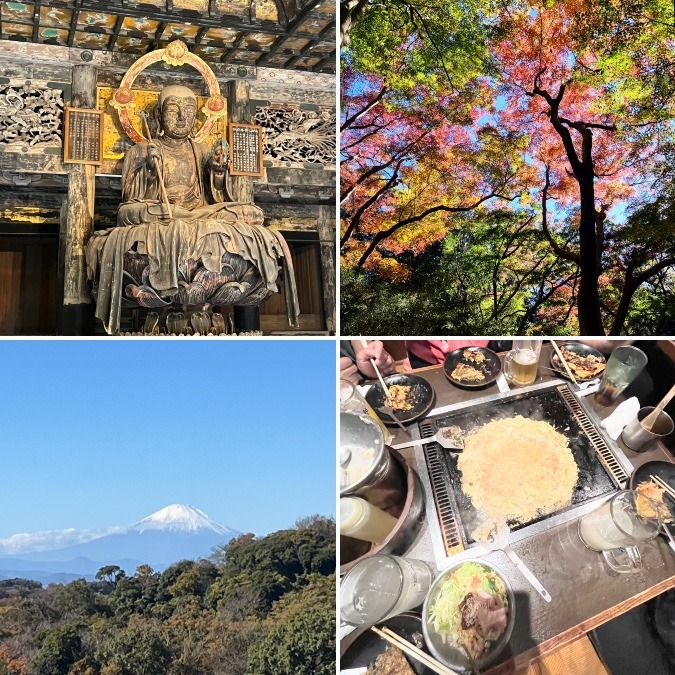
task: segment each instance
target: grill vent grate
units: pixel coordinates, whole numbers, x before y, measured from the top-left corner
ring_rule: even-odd
[[[563,385],[557,388],[563,399],[573,414],[576,421],[589,439],[595,450],[599,458],[609,473],[612,478],[619,487],[628,480],[628,475],[616,458],[602,436],[596,429],[578,400],[570,390],[567,385]]]
[[[437,443],[431,442],[422,446],[425,457],[437,512],[441,527],[444,545],[447,555],[453,555],[464,550],[460,533],[459,525],[448,488],[450,483],[446,476],[446,472],[443,462],[440,457],[441,447]],[[429,421],[425,421],[420,424],[420,431],[422,438],[428,438],[434,435],[433,425]]]

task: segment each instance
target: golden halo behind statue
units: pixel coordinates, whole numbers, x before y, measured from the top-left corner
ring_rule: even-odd
[[[125,74],[110,103],[117,110],[122,127],[132,141],[138,143],[147,140],[144,135],[135,128],[131,120],[130,109],[135,106],[131,89],[136,78],[144,69],[153,64],[162,61],[172,66],[190,65],[198,71],[206,81],[210,95],[201,111],[207,116],[206,121],[195,135],[194,139],[199,142],[209,135],[215,124],[220,119],[226,117],[226,99],[221,95],[219,84],[212,70],[204,60],[189,51],[185,43],[178,39],[168,44],[166,48],[153,51],[137,60]]]

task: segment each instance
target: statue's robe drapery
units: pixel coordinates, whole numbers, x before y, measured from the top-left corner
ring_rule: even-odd
[[[264,213],[255,205],[230,202],[227,181],[217,185],[209,166],[210,158],[202,145],[190,140],[182,146],[192,154],[184,159],[191,165],[178,167],[183,171],[178,184],[171,184],[171,169],[176,170],[175,162],[163,150],[160,165],[170,202],[177,201],[172,220],[158,220],[163,208],[157,174],[148,164],[148,143],[141,143],[129,149],[124,161],[122,177],[123,202],[118,211],[118,227],[94,233],[87,246],[86,254],[89,277],[93,279],[97,318],[101,319],[108,333],[118,333],[125,282],[132,278],[125,268],[125,254],[133,250],[149,259],[143,282],[156,293],[158,300],[168,306],[181,297],[179,292],[185,285],[178,270],[198,261],[209,274],[205,286],[220,284],[219,292],[208,300],[213,304],[256,305],[271,293],[279,291],[276,283],[282,264],[289,323],[296,326],[299,312],[291,255],[281,234],[263,227]],[[232,256],[239,256],[256,269],[240,279],[241,265],[227,265]],[[193,175],[191,180],[180,180]]]

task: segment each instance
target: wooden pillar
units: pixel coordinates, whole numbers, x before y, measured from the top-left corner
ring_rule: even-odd
[[[336,270],[335,260],[336,252],[335,239],[336,235],[335,228],[335,208],[330,206],[320,206],[317,227],[319,236],[323,295],[323,311],[326,327],[331,333],[335,333],[336,327],[335,309],[336,305],[336,292],[335,288]]]
[[[235,80],[227,82],[228,116],[228,122],[250,123],[249,95],[250,91],[249,82],[242,80]],[[234,321],[237,332],[260,330],[260,315],[258,306],[243,306],[234,308]],[[237,201],[254,203],[254,195],[253,178],[246,176],[232,176],[232,200]]]
[[[91,165],[70,165],[67,201],[62,213],[59,243],[60,277],[63,281],[63,301],[60,330],[62,335],[89,335],[93,333],[93,306],[90,285],[87,279],[84,247],[93,232],[94,224],[95,167]],[[72,70],[72,107],[96,109],[96,88],[97,76],[95,67],[87,64],[75,65]]]

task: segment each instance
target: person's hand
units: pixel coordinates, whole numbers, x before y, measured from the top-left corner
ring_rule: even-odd
[[[370,360],[374,358],[374,361],[383,377],[395,372],[395,364],[393,359],[389,353],[385,351],[382,341],[377,340],[371,342],[356,353],[356,364],[361,373],[370,378],[376,378],[377,374]]]
[[[214,170],[220,172],[224,172],[227,168],[229,164],[229,156],[226,148],[220,143],[216,148],[213,155],[212,162],[212,166]]]
[[[347,357],[340,357],[340,379],[349,381],[354,385],[358,384],[360,376],[357,366],[353,363],[351,359]]]

